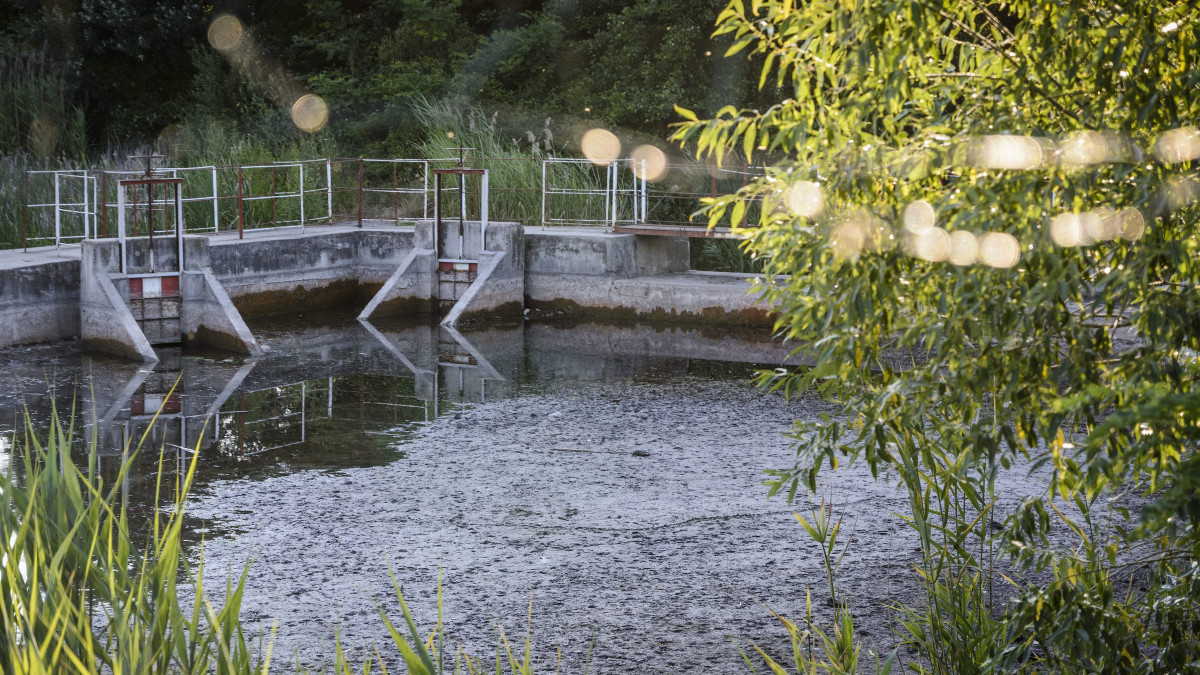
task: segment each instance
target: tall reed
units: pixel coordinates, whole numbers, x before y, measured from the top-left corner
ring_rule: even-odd
[[[86,466],[76,465],[70,451],[77,430],[64,424],[55,410],[47,436],[41,437],[28,418],[13,453],[19,459],[20,475],[14,470],[15,460],[0,483],[5,506],[0,512],[0,669],[7,673],[75,672],[84,673],[103,671],[126,673],[181,672],[253,673],[265,669],[270,654],[255,655],[240,627],[239,610],[246,574],[225,584],[223,602],[217,609],[204,583],[203,568],[189,566],[183,555],[181,534],[185,497],[195,474],[197,455],[173,485],[164,484],[161,460],[154,499],[168,499],[168,509],[155,509],[141,538],[131,520],[122,485],[141,447],[130,448],[113,483],[107,485],[98,469],[98,456],[94,440],[88,447]],[[180,600],[179,585],[188,585],[193,602],[189,608]]]

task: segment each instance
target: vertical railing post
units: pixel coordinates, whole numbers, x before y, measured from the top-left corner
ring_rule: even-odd
[[[480,213],[481,227],[481,242],[480,251],[486,250],[486,231],[489,221],[489,174],[487,170],[484,170],[481,179]]]
[[[127,274],[127,266],[125,240],[125,193],[119,178],[118,181],[118,192],[117,197],[118,219],[118,234],[120,265],[120,270],[122,275]]]
[[[326,187],[327,207],[329,224],[333,225],[332,211],[333,207],[332,188],[332,168],[331,161],[328,157],[326,160]]]
[[[213,206],[214,232],[219,232],[219,211],[218,182],[217,169],[214,164],[212,168],[211,180],[212,184]]]
[[[102,172],[101,181],[99,206],[101,213],[101,238],[107,237],[107,210],[108,206],[107,197],[107,172]]]
[[[398,210],[398,200],[397,169],[398,162],[392,161],[393,169],[393,186],[394,220],[398,222],[399,221]]]
[[[743,188],[748,184],[748,170],[749,168],[748,163],[744,163],[743,166],[742,178]],[[745,227],[748,219],[748,210],[743,212],[743,215],[739,227]]]
[[[238,231],[239,239],[244,239],[244,216],[243,197],[242,174],[242,169],[240,165],[237,168],[237,193],[238,215]]]
[[[617,226],[617,188],[620,175],[617,171],[617,160],[614,160],[608,167],[608,185],[611,185],[608,195],[612,202],[612,208],[608,209],[608,230]]]
[[[423,204],[422,219],[428,219],[429,193],[428,175],[429,173],[429,165],[428,161],[423,161],[423,193],[422,191]]]
[[[184,229],[182,191],[182,182],[174,185],[175,199],[175,208],[176,222],[175,226],[177,242],[177,264],[179,272],[183,272],[185,268],[184,251],[184,241],[183,237],[185,233]]]
[[[82,176],[83,202],[83,239],[87,240],[89,231],[89,217],[90,213],[89,204],[88,176],[85,170]]]
[[[364,162],[360,157],[360,166],[358,192],[358,219],[357,217],[358,228],[361,229],[363,225],[363,213],[364,181]]]
[[[304,162],[299,162],[299,185],[300,217],[300,223],[302,231],[305,223],[304,195],[305,197],[304,168]]]
[[[277,223],[277,210],[276,187],[276,170],[273,165],[271,168],[271,186],[272,208],[272,226],[274,227]]]
[[[642,160],[641,183],[641,193],[640,197],[641,205],[641,215],[639,223],[647,223],[648,211],[647,186],[646,169],[646,161]]]
[[[546,225],[547,197],[546,191],[547,183],[547,160],[542,160],[542,168],[541,221],[542,229],[545,229]]]
[[[24,251],[28,250],[29,204],[29,174],[26,172],[23,179],[24,204],[23,211],[23,229]]]
[[[54,171],[54,195],[55,199],[54,210],[55,232],[55,245],[57,248],[60,244],[61,229],[60,184],[60,172]]]
[[[92,194],[93,216],[92,220],[93,230],[93,235],[95,235],[97,230],[97,219],[96,210],[102,209],[102,205],[100,201],[99,190],[99,183],[94,176],[92,179]]]

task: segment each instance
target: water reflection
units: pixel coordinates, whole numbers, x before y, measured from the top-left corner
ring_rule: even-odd
[[[14,433],[23,433],[22,415],[27,409],[36,428],[45,428],[55,407],[76,425],[79,446],[94,438],[101,456],[101,475],[114,481],[127,447],[145,447],[130,479],[135,508],[150,508],[160,451],[169,478],[182,472],[195,451],[202,455],[197,489],[214,478],[257,478],[311,468],[330,470],[388,463],[403,457],[399,444],[422,424],[460,408],[537,390],[556,380],[622,380],[672,378],[688,374],[747,377],[753,368],[733,363],[779,365],[787,351],[760,331],[706,331],[636,325],[620,326],[529,324],[513,327],[494,327],[464,335],[453,329],[427,324],[373,324],[335,316],[323,324],[298,327],[294,318],[262,322],[253,327],[268,349],[264,355],[250,360],[215,354],[160,350],[161,361],[148,367],[85,354],[63,345],[0,352],[0,364],[12,377],[0,394],[0,462],[7,464]]]

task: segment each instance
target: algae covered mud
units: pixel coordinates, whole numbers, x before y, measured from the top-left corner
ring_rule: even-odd
[[[561,653],[565,672],[581,672],[590,655],[590,672],[731,672],[745,668],[737,649],[752,640],[776,655],[787,651],[786,634],[763,606],[797,617],[803,613],[806,587],[824,587],[820,550],[805,538],[783,500],[766,500],[761,471],[790,460],[786,431],[793,419],[820,413],[816,400],[786,401],[749,385],[753,364],[779,365],[787,352],[760,333],[713,333],[642,326],[565,326],[535,323],[463,334],[427,325],[374,325],[341,319],[299,329],[263,323],[253,327],[269,350],[258,359],[175,352],[152,368],[65,351],[61,345],[0,352],[13,378],[4,392],[5,430],[12,430],[23,401],[37,422],[47,419],[51,404],[67,411],[75,400],[77,425],[98,436],[106,470],[115,473],[122,440],[146,434],[173,472],[199,447],[200,473],[190,504],[193,559],[203,554],[211,581],[253,558],[243,616],[266,634],[277,621],[276,662],[328,663],[336,629],[353,650],[390,643],[377,608],[399,615],[387,572],[392,566],[425,633],[434,627],[438,570],[444,572],[447,637],[473,654],[487,657],[495,647],[497,621],[510,636],[523,635],[531,602],[534,647],[549,672]],[[839,581],[857,606],[862,640],[888,648],[895,642],[887,606],[918,597],[910,565],[917,555],[896,514],[907,509],[903,493],[852,468],[826,487],[857,526]],[[150,512],[156,454],[146,455],[133,478],[135,508]]]

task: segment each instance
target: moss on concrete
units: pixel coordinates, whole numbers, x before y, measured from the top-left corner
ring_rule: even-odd
[[[268,316],[278,314],[298,313],[315,309],[354,306],[362,308],[370,301],[382,286],[380,282],[361,282],[349,279],[339,279],[317,286],[296,285],[293,289],[264,291],[243,294],[230,298],[242,316]]]
[[[658,307],[650,311],[642,311],[626,306],[602,307],[581,305],[573,300],[561,299],[546,301],[536,301],[526,296],[525,305],[534,315],[573,319],[582,322],[602,322],[616,324],[644,322],[707,325],[772,327],[776,318],[776,314],[760,308],[747,308],[731,311],[718,306],[706,307],[697,312]]]

